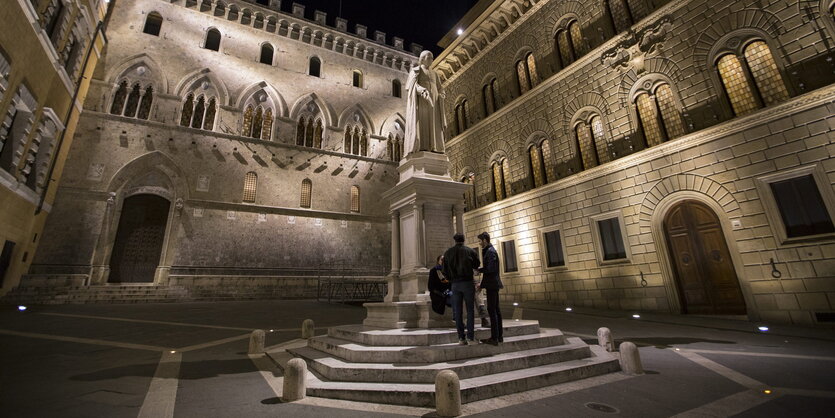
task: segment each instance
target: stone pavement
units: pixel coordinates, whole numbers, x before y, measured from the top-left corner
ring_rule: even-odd
[[[259,301],[241,302],[164,304],[32,306],[24,313],[2,306],[0,325],[0,416],[123,417],[224,417],[247,416],[340,417],[413,416],[432,415],[429,409],[355,403],[314,398],[291,404],[279,403],[281,375],[272,363],[246,354],[249,334],[254,329],[268,330],[266,345],[274,348],[295,344],[303,319],[314,319],[319,335],[329,326],[358,323],[366,316],[363,307],[306,301]],[[835,338],[833,330],[772,326],[768,333],[758,333],[753,323],[717,319],[648,314],[633,320],[630,312],[536,309],[526,306],[524,319],[538,319],[543,327],[555,327],[593,342],[597,327],[608,326],[618,342],[631,341],[639,344],[646,375],[633,377],[617,374],[464,405],[464,414],[487,417],[554,416],[624,416],[631,417],[710,416],[774,417],[783,416],[830,416],[835,404]],[[510,318],[513,309],[507,306],[503,312]]]

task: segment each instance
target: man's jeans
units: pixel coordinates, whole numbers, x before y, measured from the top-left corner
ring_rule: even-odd
[[[465,339],[462,306],[462,302],[466,304],[467,316],[467,328],[466,339],[470,340],[474,340],[474,323],[475,319],[474,310],[474,304],[475,286],[472,280],[464,281],[453,281],[451,285],[452,297],[452,305],[455,318],[459,341]]]

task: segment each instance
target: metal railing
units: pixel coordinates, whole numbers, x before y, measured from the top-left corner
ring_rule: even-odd
[[[364,265],[360,266],[346,263],[330,263],[326,265],[320,265],[317,280],[317,299],[322,301],[342,303],[351,302],[369,302],[382,301],[387,293],[387,282],[385,278],[388,273],[388,266],[370,266]]]

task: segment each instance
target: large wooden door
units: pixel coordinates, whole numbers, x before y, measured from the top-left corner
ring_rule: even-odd
[[[697,201],[687,200],[678,204],[671,209],[664,220],[665,233],[668,241],[684,313],[703,314],[746,314],[745,303],[718,217],[709,207]]]
[[[153,282],[155,273],[160,261],[170,204],[168,200],[158,196],[144,194],[125,198],[110,262],[111,270],[108,281],[114,283],[148,283]]]

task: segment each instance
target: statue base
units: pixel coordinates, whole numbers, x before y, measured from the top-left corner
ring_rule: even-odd
[[[451,317],[447,317],[436,313],[432,310],[430,301],[409,301],[407,302],[395,302],[367,303],[363,305],[367,311],[367,315],[362,325],[389,329],[396,328],[448,328],[452,326]]]

